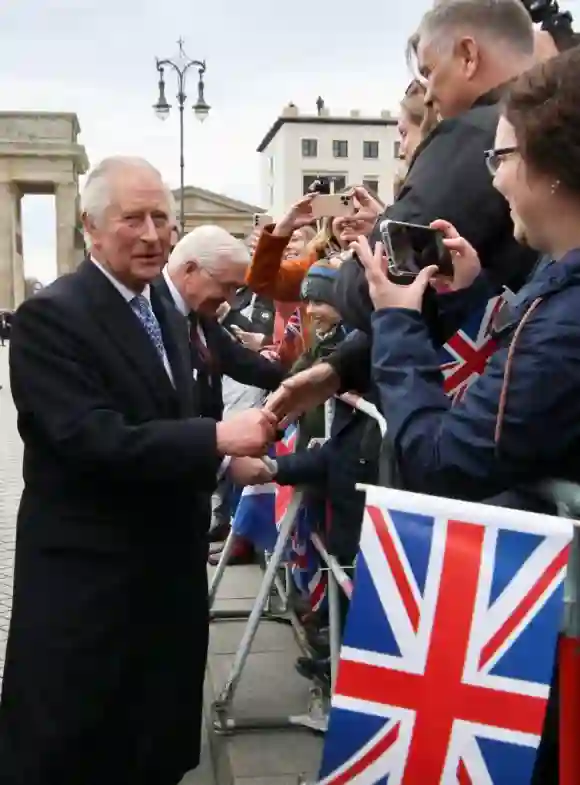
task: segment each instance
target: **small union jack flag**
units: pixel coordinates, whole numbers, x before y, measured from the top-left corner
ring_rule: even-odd
[[[481,309],[475,309],[461,329],[457,331],[441,349],[441,367],[444,377],[444,389],[452,398],[454,403],[461,400],[470,384],[484,372],[487,362],[497,347],[497,341],[492,337],[490,329],[494,319],[504,303],[503,295],[490,299]]]
[[[346,627],[319,785],[494,785],[529,785],[544,717],[557,636],[563,613],[563,584],[572,530],[570,521],[511,510],[372,487],[368,491],[353,597]]]
[[[311,541],[311,534],[313,530],[313,511],[307,502],[302,504],[299,510],[292,540],[292,551],[291,556],[293,580],[300,594],[309,600],[312,611],[318,611],[324,606],[327,599],[327,576],[323,569],[321,557]]]

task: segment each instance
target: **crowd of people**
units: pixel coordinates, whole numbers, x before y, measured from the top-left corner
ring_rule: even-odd
[[[521,0],[436,0],[409,40],[407,56],[415,74],[399,105],[402,170],[389,205],[355,182],[344,189],[356,206],[355,214],[316,221],[311,208],[317,192],[305,194],[274,224],[260,228],[244,243],[216,226],[202,226],[174,242],[174,200],[154,167],[144,160],[117,157],[105,160],[90,173],[82,193],[82,208],[88,255],[77,271],[40,291],[21,306],[12,322],[10,356],[11,387],[24,446],[24,488],[18,518],[13,608],[0,709],[0,781],[9,785],[101,785],[174,785],[198,763],[202,688],[208,640],[207,559],[214,562],[230,526],[240,488],[264,483],[305,487],[330,552],[351,572],[356,559],[364,502],[354,485],[364,482],[530,510],[545,509],[532,487],[547,478],[580,479],[580,101],[580,49],[568,19],[553,14],[539,31]],[[472,312],[497,294],[503,297],[491,327],[496,349],[462,397],[451,398],[445,390],[439,350]],[[403,278],[389,265],[380,226],[384,218],[439,230],[454,266],[450,275],[431,265]],[[312,654],[296,663],[302,675],[328,683],[329,636],[325,615],[300,607]],[[533,781],[544,785],[558,782],[558,685],[554,678]],[[324,402],[344,391],[354,391],[377,406],[389,424],[386,441],[371,418],[337,400],[329,433],[325,425]],[[300,422],[296,450],[272,463],[263,461],[287,422]],[[251,560],[251,543],[238,540],[231,564]]]

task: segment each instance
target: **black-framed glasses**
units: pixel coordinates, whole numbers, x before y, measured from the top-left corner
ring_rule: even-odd
[[[519,151],[518,146],[507,146],[507,147],[491,149],[484,152],[485,160],[488,169],[492,177],[496,175],[500,165],[505,157]]]

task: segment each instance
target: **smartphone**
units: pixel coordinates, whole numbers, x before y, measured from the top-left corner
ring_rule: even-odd
[[[443,233],[427,226],[386,220],[381,223],[380,229],[383,242],[388,254],[390,272],[395,275],[417,275],[421,269],[431,265],[437,265],[442,275],[452,277],[454,273],[451,255],[443,242],[444,237]]]
[[[266,214],[258,213],[253,215],[253,224],[255,228],[262,228],[270,224],[275,223],[272,217]]]
[[[354,202],[354,196],[351,194],[317,194],[312,200],[310,204],[313,217],[317,219],[328,217],[332,218],[337,217],[348,217],[354,215],[356,210]]]

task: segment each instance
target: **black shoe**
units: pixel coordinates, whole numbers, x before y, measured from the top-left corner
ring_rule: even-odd
[[[221,522],[214,528],[208,532],[208,541],[211,543],[221,542],[225,542],[231,530],[230,523],[226,521]]]
[[[327,627],[319,630],[315,630],[311,628],[306,628],[305,633],[306,640],[309,646],[315,654],[317,659],[325,659],[330,657],[330,649],[329,630]]]
[[[298,673],[305,678],[320,683],[325,687],[330,687],[331,678],[330,667],[330,658],[318,659],[313,659],[306,657],[300,657],[296,660],[295,667]]]

